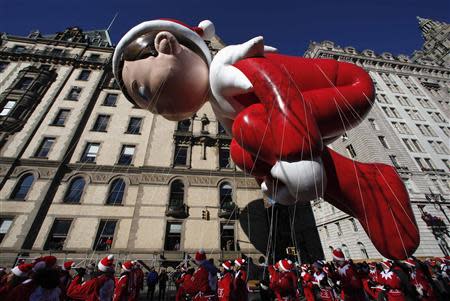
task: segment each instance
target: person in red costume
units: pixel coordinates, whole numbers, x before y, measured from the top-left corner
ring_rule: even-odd
[[[133,262],[134,266],[134,271],[136,278],[136,300],[140,299],[139,298],[140,293],[144,288],[144,280],[145,276],[140,263],[136,261]]]
[[[380,295],[384,295],[387,301],[404,301],[406,300],[404,292],[402,290],[402,285],[400,277],[397,274],[393,266],[392,262],[388,261],[383,261],[381,264],[383,269],[380,274],[380,282],[383,286],[383,291],[378,294]]]
[[[135,283],[132,278],[132,275],[134,266],[131,261],[127,261],[122,264],[122,270],[119,278],[117,281],[116,286],[114,292],[114,296],[113,301],[132,301],[136,300],[136,290]]]
[[[358,274],[354,266],[344,259],[345,257],[341,249],[337,248],[339,249],[334,249],[332,253],[334,261],[337,267],[337,276],[340,282],[341,290],[341,299],[348,301],[353,301],[364,300],[365,296],[362,281],[361,283],[361,278]]]
[[[231,261],[226,260],[228,261],[223,262],[220,269],[221,269],[221,274],[218,280],[218,284],[217,295],[219,301],[225,301],[240,300],[238,299],[233,299],[232,296],[234,277]]]
[[[303,289],[303,293],[306,300],[307,301],[315,301],[315,299],[313,289],[313,277],[308,267],[308,265],[304,264],[302,265],[301,266],[301,275],[300,273],[301,279],[301,284]]]
[[[10,273],[5,275],[2,279],[0,286],[0,300],[6,300],[11,291],[16,287],[25,281],[26,281],[31,271],[32,271],[33,265],[31,264],[22,263],[12,268]]]
[[[279,272],[276,278],[277,280],[274,284],[272,288],[276,297],[276,300],[281,301],[292,301],[296,300],[297,296],[297,277],[293,271],[294,265],[291,261],[287,259],[283,259],[278,262]]]
[[[230,145],[231,158],[241,169],[255,177],[272,202],[291,204],[297,201],[307,202],[322,197],[340,210],[358,219],[375,246],[383,256],[394,259],[405,259],[417,249],[419,242],[419,234],[407,191],[394,166],[376,163],[362,163],[347,158],[326,147],[348,130],[358,125],[369,112],[374,102],[375,93],[373,83],[367,72],[353,64],[326,59],[313,59],[276,54],[276,48],[265,46],[262,37],[257,37],[242,44],[228,46],[220,50],[213,59],[205,41],[214,37],[215,29],[211,21],[202,21],[198,27],[191,27],[177,20],[160,19],[141,23],[133,28],[119,41],[113,56],[113,72],[126,98],[137,106],[169,119],[178,121],[192,117],[208,99],[218,120],[233,138]]]
[[[240,300],[245,301],[248,299],[247,280],[247,273],[245,265],[246,265],[246,260],[242,258],[239,258],[234,261],[235,272],[234,275],[233,285],[233,289],[232,293],[234,300]]]
[[[76,275],[69,286],[67,293],[68,297],[75,300],[98,301],[112,301],[113,299],[115,286],[114,269],[114,255],[109,255],[98,262],[98,268],[99,274],[95,276],[91,279],[82,283],[82,274]]]
[[[371,300],[378,300],[378,295],[383,288],[381,284],[380,283],[380,272],[375,262],[372,262],[368,264],[369,268],[368,275],[362,279],[364,291],[367,292],[365,293],[373,299]]]
[[[176,280],[176,285],[177,283],[178,287],[176,295],[176,301],[182,301],[186,300],[185,283],[186,283],[192,280],[191,279],[194,273],[194,269],[190,268],[189,269],[185,266],[183,266],[182,269],[182,273],[179,279]]]
[[[326,301],[334,301],[338,300],[335,296],[334,292],[328,281],[328,277],[327,275],[323,270],[323,263],[320,261],[316,261],[313,265],[313,271],[314,269],[313,278],[313,284],[318,290],[318,294],[319,300]]]
[[[62,297],[62,291],[60,287],[60,283],[59,274],[56,268],[57,259],[53,256],[45,256],[37,259],[34,263],[32,277],[26,280],[12,290],[6,300],[11,301],[36,300],[56,301],[60,301]]]
[[[202,250],[196,252],[195,258],[195,262],[198,266],[197,270],[193,273],[192,277],[186,278],[183,285],[186,294],[190,295],[194,301],[204,301],[213,300],[217,286],[217,269],[207,260],[205,252]]]
[[[409,267],[410,273],[410,279],[411,283],[415,288],[418,294],[418,300],[435,301],[437,300],[437,298],[434,291],[430,281],[428,281],[422,269],[416,261],[412,258],[409,258],[403,262]]]

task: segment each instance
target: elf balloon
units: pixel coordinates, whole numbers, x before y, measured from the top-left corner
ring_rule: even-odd
[[[126,97],[139,107],[161,115],[170,120],[183,120],[193,115],[206,101],[210,101],[217,118],[233,138],[230,147],[232,159],[242,170],[253,175],[259,182],[263,191],[275,202],[287,205],[300,201],[304,202],[322,197],[340,210],[358,219],[375,246],[383,256],[394,259],[406,258],[415,251],[419,243],[419,233],[404,184],[394,168],[388,165],[377,163],[362,163],[347,158],[335,152],[326,146],[347,131],[359,124],[372,107],[374,100],[374,88],[370,76],[361,68],[349,63],[323,59],[311,59],[278,54],[274,48],[265,46],[262,37],[257,37],[239,45],[228,46],[219,51],[213,59],[205,41],[214,35],[214,25],[209,21],[202,21],[198,27],[191,27],[176,20],[162,19],[141,23],[127,32],[117,45],[113,60],[113,71]]]

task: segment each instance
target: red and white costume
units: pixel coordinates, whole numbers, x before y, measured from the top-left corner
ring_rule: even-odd
[[[319,271],[321,272],[315,272],[313,275],[314,280],[313,283],[314,284],[319,288],[320,292],[320,297],[322,301],[333,301],[337,300],[334,295],[334,293],[331,287],[329,286],[327,276],[323,271]]]
[[[313,276],[309,273],[307,267],[302,265],[301,270],[302,268],[301,277],[301,282],[303,290],[304,298],[305,296],[306,301],[315,301],[315,299],[313,289]]]
[[[273,283],[272,288],[276,296],[276,300],[282,301],[290,301],[296,300],[297,296],[297,278],[295,274],[292,270],[293,269],[293,265],[291,261],[284,259],[280,260],[278,265],[280,270],[276,278],[276,282]]]
[[[128,261],[122,264],[123,272],[117,281],[116,286],[114,292],[114,296],[113,301],[132,301],[136,300],[136,284],[133,280],[133,265],[131,261]]]
[[[191,277],[187,277],[184,282],[184,287],[185,293],[190,295],[194,301],[205,301],[212,300],[215,296],[215,290],[217,289],[212,287],[213,283],[211,283],[212,277],[217,277],[217,275],[212,275],[208,270],[206,266],[208,265],[204,251],[198,251],[195,256],[195,260],[199,265],[198,269],[194,273]]]
[[[233,291],[232,293],[234,300],[240,300],[245,301],[248,299],[247,282],[247,273],[244,266],[245,262],[245,260],[241,258],[239,258],[234,261],[235,265],[236,266],[240,268],[235,272],[233,284]]]
[[[420,300],[432,301],[436,301],[437,298],[430,283],[426,278],[424,273],[420,267],[416,266],[416,262],[412,259],[408,259],[404,263],[410,267],[410,280],[411,284],[415,287],[419,295]]]
[[[401,289],[401,279],[397,275],[392,268],[392,264],[388,262],[384,262],[382,263],[384,270],[380,272],[380,282],[384,287],[385,293],[388,301],[406,301],[404,294]]]
[[[230,261],[226,261],[221,265],[224,267],[224,271],[220,278],[218,279],[218,283],[217,296],[219,301],[228,301],[235,300],[232,297],[233,288],[234,276],[232,271],[231,270],[231,263]]]

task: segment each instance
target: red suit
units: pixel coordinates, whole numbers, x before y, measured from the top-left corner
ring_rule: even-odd
[[[106,300],[110,301],[113,299],[115,284],[114,275],[103,274],[99,276],[82,283],[79,275],[74,278],[69,286],[67,292],[67,296],[72,299],[78,300],[95,301],[102,301]]]
[[[183,273],[180,278],[176,280],[176,283],[178,287],[176,295],[176,301],[180,301],[185,300],[185,283],[186,283],[191,280],[192,275],[188,273]]]
[[[277,300],[287,300],[291,301],[296,300],[297,294],[297,278],[294,272],[279,272],[276,283],[274,283],[273,288]]]
[[[380,273],[375,269],[371,269],[367,277],[365,277],[362,281],[364,290],[373,300],[377,300],[378,299],[378,295],[383,288],[381,284],[380,283]]]
[[[192,277],[187,277],[184,282],[184,288],[186,293],[193,297],[193,301],[204,301],[209,300],[209,296],[213,295],[212,291],[209,284],[209,274],[205,267],[201,266],[193,273]]]
[[[320,290],[320,299],[323,301],[333,301],[337,300],[335,297],[334,292],[330,286],[329,286],[327,277],[325,273],[323,272],[319,273],[315,272],[313,276],[314,280],[313,284],[317,285]]]
[[[232,299],[232,295],[234,278],[232,273],[230,272],[225,272],[223,276],[218,280],[218,285],[217,296],[219,301],[224,301],[239,300],[237,299]]]
[[[236,272],[234,276],[233,287],[233,294],[234,300],[240,300],[245,301],[248,299],[247,284],[247,274],[245,270],[241,268]]]
[[[344,212],[358,219],[376,247],[383,255],[390,258],[403,259],[415,251],[419,243],[419,233],[409,201],[407,190],[394,167],[383,164],[357,162],[343,156],[324,146],[355,126],[367,115],[374,101],[374,90],[371,78],[363,69],[352,64],[323,59],[312,59],[274,54],[256,54],[251,48],[250,53],[231,65],[245,75],[252,87],[249,92],[226,98],[217,93],[215,87],[214,74],[210,77],[214,95],[219,100],[213,107],[219,117],[227,108],[226,102],[235,110],[235,116],[224,112],[221,122],[232,119],[232,129],[233,139],[230,146],[232,159],[239,167],[262,181],[270,179],[272,167],[279,161],[296,162],[313,159],[322,162],[328,183],[324,192],[326,200]],[[211,64],[211,70],[220,68],[215,66],[226,60],[225,48],[218,53]],[[379,222],[379,216],[383,216],[383,223]],[[220,79],[217,84],[220,88]]]
[[[363,285],[361,281],[360,275],[357,275],[357,273],[353,266],[346,262],[342,267],[338,267],[338,276],[341,283],[342,292],[341,295],[342,299],[352,301],[364,300],[365,296],[364,294]]]
[[[313,277],[310,273],[306,272],[302,272],[301,276],[302,278],[302,283],[303,291],[306,301],[315,301],[315,299],[313,289]]]
[[[61,292],[61,288],[57,287],[51,290],[45,290],[40,287],[32,280],[28,279],[21,284],[17,286],[13,289],[9,295],[5,300],[12,301],[37,300],[56,301],[60,301],[62,297]]]
[[[384,286],[386,297],[387,297],[387,301],[405,301],[405,297],[402,291],[401,290],[401,281],[400,279],[395,272],[392,269],[388,271],[382,271],[380,274],[380,281],[383,286]]]
[[[411,284],[415,286],[416,289],[420,296],[420,300],[433,301],[437,300],[437,298],[430,283],[426,278],[424,274],[420,269],[416,269],[415,271],[410,274]]]
[[[136,286],[135,288],[134,282],[131,276],[132,272],[128,273],[126,273],[119,278],[116,284],[113,301],[132,301],[136,300]]]

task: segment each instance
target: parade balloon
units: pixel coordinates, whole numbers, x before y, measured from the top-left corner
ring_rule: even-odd
[[[375,96],[374,85],[368,73],[354,64],[328,59],[316,59],[278,54],[275,48],[266,46],[262,37],[256,37],[242,44],[228,46],[220,50],[212,60],[205,40],[214,36],[214,27],[210,21],[201,22],[198,27],[191,27],[177,20],[163,19],[145,22],[128,31],[117,45],[113,59],[113,71],[126,97],[133,103],[156,114],[160,114],[170,120],[182,120],[194,114],[208,99],[218,119],[232,137],[230,148],[232,159],[242,170],[253,175],[272,202],[291,204],[321,198],[359,221],[374,245],[383,256],[393,259],[403,259],[413,254],[419,244],[419,232],[405,187],[394,167],[379,163],[363,163],[344,157],[326,146],[360,123],[372,108]]]

